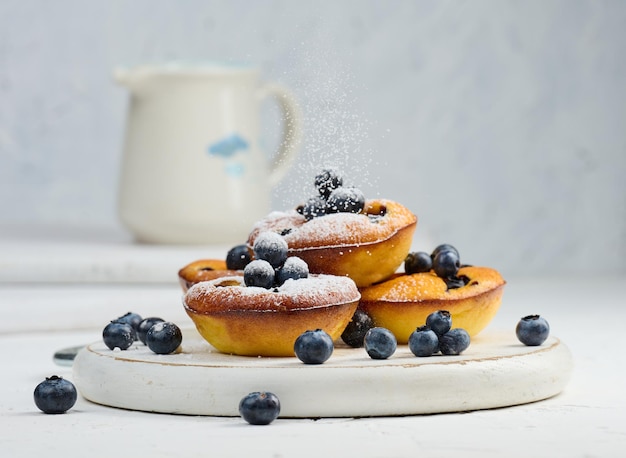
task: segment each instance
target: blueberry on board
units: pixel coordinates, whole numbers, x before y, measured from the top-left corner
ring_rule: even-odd
[[[456,276],[457,272],[460,267],[460,261],[458,255],[453,251],[441,251],[436,254],[433,260],[433,269],[437,276],[443,278],[447,278],[451,277]]]
[[[397,340],[391,331],[385,328],[379,327],[374,327],[367,332],[364,338],[364,347],[369,356],[373,359],[387,359],[396,351],[397,345]]]
[[[303,278],[307,278],[309,274],[308,264],[300,258],[296,257],[288,257],[282,267],[276,271],[276,284],[280,286],[289,279],[297,280]]]
[[[344,330],[341,336],[342,341],[351,347],[356,348],[363,347],[365,335],[370,329],[374,327],[373,320],[367,313],[360,309],[357,309],[352,318]]]
[[[132,312],[127,312],[126,314],[120,317],[113,321],[118,321],[125,322],[131,325],[135,331],[135,333],[137,333],[139,324],[143,319],[139,314]],[[138,338],[136,334],[135,339],[136,341]]]
[[[61,414],[73,407],[77,399],[77,391],[75,387],[70,381],[66,380],[58,376],[54,375],[49,377],[37,385],[34,391],[34,401],[37,407],[46,414]]]
[[[146,344],[150,350],[157,354],[161,354],[163,355],[172,353],[179,347],[182,342],[182,333],[179,327],[175,323],[164,321],[155,324],[150,328],[146,335]]]
[[[226,259],[226,263],[227,269],[232,270],[243,270],[247,264],[251,261],[251,256],[249,251],[247,245],[243,244],[239,244],[231,248],[227,253]]]
[[[340,188],[343,184],[343,178],[336,169],[330,168],[326,168],[319,173],[315,178],[315,186],[321,196],[325,199],[329,197],[333,190]]]
[[[520,319],[516,327],[516,334],[521,343],[528,346],[539,346],[549,337],[550,327],[546,319],[539,315],[529,315]]]
[[[431,258],[434,260],[435,256],[440,252],[445,251],[450,251],[454,252],[460,259],[460,255],[458,251],[453,245],[444,243],[439,245],[433,250],[431,254]]]
[[[409,336],[408,345],[410,350],[415,356],[422,357],[428,357],[439,351],[439,338],[435,332],[427,326],[420,326]]]
[[[426,321],[426,325],[435,332],[438,336],[440,336],[446,333],[451,329],[452,325],[452,318],[450,312],[445,310],[439,310],[428,315]]]
[[[466,330],[459,328],[455,328],[440,336],[439,337],[439,348],[442,354],[447,355],[458,355],[467,349],[470,344],[470,337]]]
[[[127,313],[117,318],[115,321],[119,321],[128,323],[129,324],[136,330],[139,324],[143,319],[139,314],[132,312],[127,312]]]
[[[410,274],[428,272],[432,269],[432,260],[429,254],[425,252],[410,252],[405,259],[404,264],[405,273]]]
[[[316,217],[323,216],[326,212],[326,207],[327,203],[325,199],[319,196],[317,196],[308,199],[300,208],[300,213],[304,216],[307,221],[312,219]]]
[[[365,205],[365,198],[363,193],[358,188],[352,187],[341,187],[334,190],[327,199],[326,213],[358,213],[362,211]]]
[[[159,322],[163,322],[164,320],[158,317],[149,317],[142,320],[139,325],[137,329],[137,335],[139,339],[142,343],[146,344],[146,335],[150,328],[155,324]]]
[[[268,261],[273,268],[279,268],[285,261],[287,257],[288,245],[282,236],[274,232],[266,231],[257,235],[253,245],[254,259]]]
[[[127,350],[133,343],[136,339],[136,332],[130,324],[113,320],[103,330],[102,334],[104,343],[109,349],[113,350],[118,347],[121,350]]]
[[[334,347],[333,341],[329,334],[320,329],[308,330],[301,334],[296,340],[294,344],[294,351],[298,359],[307,364],[321,364],[328,360],[332,354]]]
[[[274,285],[275,277],[275,270],[270,263],[264,260],[257,259],[250,262],[244,269],[244,282],[246,286],[254,286],[269,289]]]
[[[281,408],[279,399],[276,395],[270,392],[252,392],[242,398],[239,404],[239,412],[245,421],[253,425],[267,425],[273,422],[278,416]]]

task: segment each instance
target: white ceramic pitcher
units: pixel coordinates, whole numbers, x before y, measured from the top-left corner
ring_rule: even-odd
[[[116,70],[114,75],[117,82],[130,90],[130,100],[119,190],[119,215],[122,222],[141,242],[175,244],[232,244],[245,242],[253,224],[270,211],[271,189],[284,175],[294,160],[301,134],[301,117],[293,96],[281,85],[260,82],[260,70],[251,67],[213,66],[184,68],[163,66]],[[267,96],[277,101],[283,116],[282,140],[278,152],[271,157],[259,149],[260,129],[260,103]]]

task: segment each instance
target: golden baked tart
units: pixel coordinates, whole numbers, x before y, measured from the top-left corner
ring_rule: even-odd
[[[425,324],[428,315],[439,310],[446,310],[450,312],[454,326],[464,329],[473,337],[486,327],[496,314],[500,306],[505,282],[501,275],[496,270],[486,267],[465,266],[458,269],[457,277],[463,281],[463,286],[450,289],[445,280],[432,271],[428,272],[408,274],[396,274],[389,280],[361,289],[361,297],[359,308],[371,317],[375,326],[387,328],[394,334],[398,343],[406,344],[410,335],[417,327]]]
[[[308,264],[310,272],[350,277],[360,288],[389,278],[403,262],[411,246],[413,236],[417,223],[417,217],[410,211],[399,203],[385,199],[365,200],[362,210],[357,213],[349,212],[330,213],[308,219],[302,213],[295,210],[284,212],[272,212],[265,218],[255,224],[248,239],[248,245],[253,247],[256,237],[262,232],[271,231],[281,234],[287,243],[289,256],[296,256],[302,259]]]
[[[243,275],[243,271],[227,269],[226,260],[214,259],[199,259],[181,268],[178,273],[178,281],[184,293],[193,285],[197,283],[227,276],[239,276]]]
[[[310,275],[304,278],[286,280],[282,285],[269,288],[245,285],[244,276],[225,277],[193,285],[184,296],[184,307],[200,334],[217,350],[224,353],[249,356],[294,356],[294,343],[298,336],[307,330],[324,329],[334,340],[339,338],[357,307],[360,294],[354,282],[350,278],[325,275]]]

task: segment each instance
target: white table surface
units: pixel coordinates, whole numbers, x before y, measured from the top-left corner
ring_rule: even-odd
[[[564,392],[551,399],[527,405],[468,413],[384,418],[279,419],[268,426],[251,426],[239,418],[179,416],[128,411],[95,405],[79,397],[75,406],[64,415],[47,415],[39,412],[33,401],[33,388],[47,376],[55,374],[72,380],[71,368],[56,366],[51,359],[54,350],[100,339],[104,323],[130,310],[146,316],[158,315],[186,326],[192,324],[182,309],[175,272],[180,263],[222,253],[223,247],[182,248],[138,247],[123,241],[84,240],[77,242],[5,236],[0,243],[0,356],[3,362],[3,380],[0,392],[0,455],[8,457],[51,456],[205,456],[312,457],[327,456],[410,457],[423,456],[505,457],[528,456],[599,457],[626,456],[626,397],[623,390],[625,378],[622,326],[626,321],[626,310],[621,291],[624,276],[589,278],[508,278],[501,310],[487,330],[513,330],[520,316],[540,312],[551,324],[552,334],[562,339],[572,351],[575,366],[572,377]],[[26,274],[47,265],[57,265],[57,273],[39,281]],[[127,282],[121,276],[128,265],[143,266],[158,263]],[[160,272],[159,281],[149,281],[150,272]],[[99,274],[104,263],[109,268],[106,278]]]

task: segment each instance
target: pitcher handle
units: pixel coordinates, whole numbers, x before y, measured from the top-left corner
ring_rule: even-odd
[[[302,135],[302,116],[298,105],[292,93],[282,85],[274,83],[265,83],[260,89],[260,99],[271,97],[276,100],[282,115],[282,136],[279,147],[270,164],[270,171],[269,182],[271,186],[275,186],[284,176],[293,163],[297,154],[297,149],[300,143]]]

